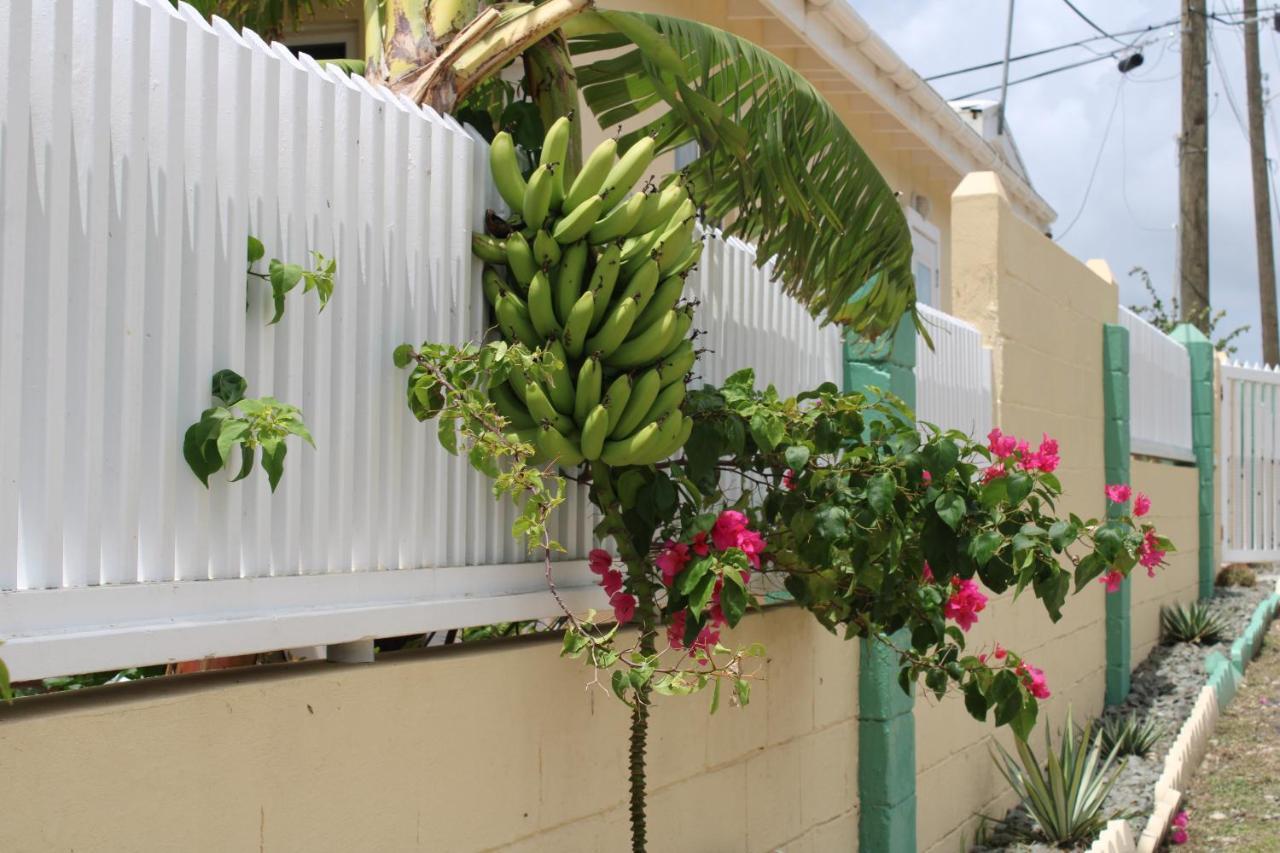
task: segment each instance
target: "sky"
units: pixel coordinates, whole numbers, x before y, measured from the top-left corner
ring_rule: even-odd
[[[1140,39],[1145,64],[1123,76],[1111,58],[1010,87],[1006,110],[1008,123],[1036,189],[1059,214],[1052,228],[1060,244],[1080,259],[1103,258],[1112,266],[1125,306],[1150,301],[1132,267],[1144,267],[1165,299],[1174,294],[1178,184],[1176,139],[1180,126],[1180,57],[1177,25],[1121,38],[1123,42]],[[1211,302],[1228,313],[1218,330],[1251,324],[1236,358],[1261,361],[1256,255],[1244,96],[1243,27],[1211,22],[1209,85],[1209,193]],[[1008,0],[851,0],[858,12],[922,77],[1002,58]],[[1017,0],[1011,52],[1015,55],[1098,35],[1061,0]],[[1107,32],[1131,30],[1176,19],[1179,0],[1074,0],[1074,5]],[[1268,20],[1259,28],[1264,89],[1280,91],[1280,37]],[[1000,83],[999,67],[932,82],[947,99]],[[1012,64],[1010,80],[1092,57],[1083,46]],[[1274,158],[1278,148],[1280,96],[1267,111],[1268,148]],[[1240,0],[1207,0],[1214,12],[1240,11]],[[1103,54],[1119,48],[1117,43],[1099,39],[1087,46]],[[1259,0],[1263,10],[1276,8],[1273,0]]]

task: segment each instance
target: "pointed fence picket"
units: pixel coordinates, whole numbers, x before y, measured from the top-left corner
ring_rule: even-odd
[[[916,414],[919,421],[933,424],[944,429],[956,429],[975,437],[984,437],[992,429],[994,414],[993,380],[991,351],[983,345],[981,333],[971,324],[918,302],[917,307],[933,345],[929,347],[923,336],[916,336]]]
[[[400,342],[477,340],[488,323],[469,235],[500,202],[489,180],[485,144],[473,131],[349,75],[165,0],[14,0],[0,5],[0,393],[0,623],[3,656],[17,680],[556,615],[541,566],[509,533],[515,510],[493,502],[490,482],[440,448],[431,425],[417,424],[403,403],[405,372],[394,368],[389,353]],[[707,352],[695,373],[715,383],[742,365],[786,395],[840,377],[839,332],[819,327],[798,304],[782,295],[748,244],[711,236],[704,263],[691,279]],[[301,407],[318,448],[290,439],[284,478],[273,495],[260,471],[235,485],[218,475],[205,490],[181,458],[182,434],[209,404],[210,375],[223,367],[245,375],[251,396],[269,395]],[[307,265],[312,250],[338,260],[335,296],[322,314],[312,294],[291,293],[283,321],[272,326],[269,286],[244,274],[247,235],[261,238],[270,256]],[[567,550],[552,572],[567,604],[579,610],[604,604],[584,561],[595,523],[584,488],[572,485],[554,533]]]
[[[1221,365],[1220,442],[1218,465],[1222,539],[1222,560],[1228,562],[1265,562],[1280,559],[1280,427],[1277,419],[1280,415],[1280,368],[1234,363]]]

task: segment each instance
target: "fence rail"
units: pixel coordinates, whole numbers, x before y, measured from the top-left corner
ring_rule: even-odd
[[[984,437],[993,426],[994,410],[992,363],[990,350],[983,346],[981,333],[969,323],[920,303],[918,308],[933,343],[931,350],[920,335],[916,338],[916,413],[919,420],[947,429],[958,429],[972,436]]]
[[[542,570],[509,535],[514,510],[494,505],[488,481],[445,452],[403,404],[405,374],[392,366],[390,352],[398,342],[478,338],[487,323],[469,234],[497,199],[488,180],[484,142],[459,124],[344,74],[163,0],[13,0],[0,10],[0,386],[0,539],[0,640],[16,680],[556,615]],[[754,266],[754,252],[737,241],[715,240],[696,281],[710,349],[700,371],[717,381],[731,364],[752,365],[783,392],[839,376],[839,338],[816,325]],[[209,404],[209,377],[226,366],[247,377],[250,397],[270,394],[303,410],[318,449],[291,442],[284,478],[273,495],[259,472],[235,485],[215,476],[207,492],[186,467],[181,435]],[[272,327],[269,287],[244,275],[247,235],[259,236],[270,256],[304,264],[313,249],[338,260],[336,288],[326,311],[295,290],[282,322]],[[554,569],[557,584],[574,608],[603,603],[582,559],[592,543],[593,518],[583,490],[575,487],[557,516],[555,536],[570,552]]]
[[[1280,435],[1276,421],[1280,413],[1280,369],[1234,363],[1221,365],[1220,444],[1218,466],[1218,478],[1221,504],[1222,560],[1230,562],[1272,561],[1280,559]]]
[[[1194,463],[1192,439],[1190,366],[1188,351],[1183,346],[1123,306],[1119,306],[1118,322],[1129,330],[1129,400],[1131,431],[1131,452]]]

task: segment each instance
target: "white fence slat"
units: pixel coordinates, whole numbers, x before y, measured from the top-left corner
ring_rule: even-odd
[[[1119,306],[1118,322],[1128,329],[1130,351],[1129,368],[1131,452],[1189,462],[1194,460],[1192,444],[1190,367],[1189,356],[1184,347],[1125,307]]]
[[[1234,363],[1221,367],[1222,389],[1219,418],[1221,436],[1218,463],[1218,481],[1224,561],[1261,562],[1280,559],[1280,530],[1277,526],[1279,510],[1276,506],[1280,473],[1280,443],[1277,439],[1277,418],[1280,414],[1276,399],[1280,392],[1280,372],[1273,368]]]
[[[944,429],[957,429],[977,438],[985,437],[993,426],[994,412],[993,382],[990,350],[983,346],[981,333],[972,325],[923,304],[917,304],[934,346],[931,350],[921,335],[916,338],[916,412],[918,420],[936,425]]]

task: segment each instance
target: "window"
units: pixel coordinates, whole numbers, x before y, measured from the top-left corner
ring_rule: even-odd
[[[287,33],[282,42],[294,53],[305,53],[317,60],[360,58],[361,54],[358,49],[359,35],[358,25],[353,22],[347,25],[319,26],[308,26],[297,32]]]
[[[917,301],[934,308],[940,308],[940,282],[941,248],[940,233],[937,227],[928,222],[915,209],[907,208],[906,213],[913,246],[913,256],[912,267],[916,285]]]

